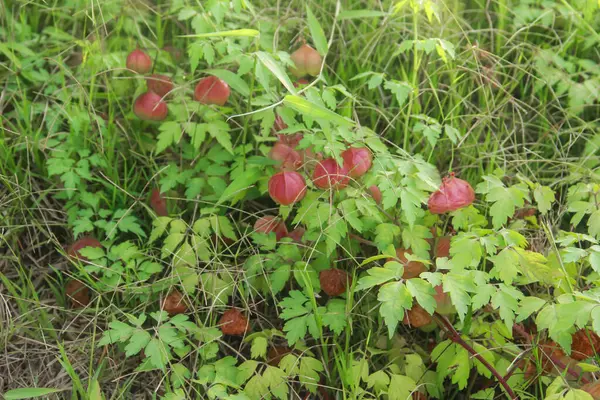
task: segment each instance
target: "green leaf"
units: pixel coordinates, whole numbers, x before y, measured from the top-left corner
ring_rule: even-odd
[[[490,257],[490,261],[495,265],[490,272],[490,276],[498,277],[507,284],[511,285],[520,272],[519,268],[519,255],[513,248],[507,247],[497,254],[497,255]]]
[[[234,30],[214,32],[199,34],[185,35],[181,35],[178,37],[196,38],[200,38],[223,37],[257,37],[261,33],[257,30],[251,29],[237,29],[239,30]]]
[[[448,137],[453,144],[457,144],[458,140],[462,138],[461,137],[460,133],[457,129],[450,125],[444,125],[444,132]]]
[[[396,238],[401,234],[400,227],[394,224],[388,223],[378,224],[375,230],[375,241],[380,251],[384,252],[387,247],[395,243]]]
[[[173,121],[168,121],[163,123],[159,126],[160,134],[159,132],[156,148],[156,154],[159,154],[171,145],[179,143],[180,140],[183,134],[183,130],[179,122]]]
[[[375,393],[380,393],[386,391],[390,383],[390,378],[387,373],[382,370],[379,370],[370,375],[367,379],[367,388],[374,388]]]
[[[175,388],[179,388],[186,384],[187,379],[191,378],[191,373],[188,368],[184,365],[180,363],[176,363],[171,365],[171,380]]]
[[[416,390],[416,382],[411,378],[407,376],[392,374],[390,382],[389,387],[387,391],[389,400],[404,400],[411,399],[412,392]]]
[[[522,322],[534,313],[540,310],[546,302],[545,300],[533,296],[529,296],[522,299],[519,304],[518,313],[516,320],[517,323]]]
[[[383,285],[379,291],[377,299],[381,302],[379,313],[384,319],[388,328],[388,333],[390,338],[394,335],[399,321],[402,321],[404,314],[404,310],[412,308],[412,298],[405,285],[401,282],[394,282]]]
[[[541,214],[545,215],[551,208],[552,204],[555,200],[555,193],[550,187],[538,185],[534,190],[533,194],[534,198],[538,205],[538,209]]]
[[[318,21],[310,9],[308,5],[306,7],[308,27],[312,37],[317,50],[322,56],[326,56],[328,49],[328,44],[323,29]]]
[[[350,127],[355,125],[354,121],[344,117],[322,106],[309,101],[304,98],[294,95],[286,95],[283,101],[286,106],[288,106],[304,115],[314,119],[330,122],[341,126]]]
[[[450,296],[452,303],[456,308],[460,319],[463,320],[468,311],[468,308],[471,303],[471,298],[468,292],[476,292],[477,290],[471,277],[468,275],[451,272],[442,276],[444,292],[450,293]]]
[[[252,342],[251,351],[251,355],[252,359],[265,358],[267,351],[268,342],[266,338],[261,336],[257,336]]]
[[[461,390],[465,388],[468,382],[469,375],[471,367],[469,352],[465,349],[461,347],[457,347],[454,360],[451,362],[454,367],[454,373],[452,377],[452,383],[457,384],[459,389]]]
[[[413,89],[410,83],[393,80],[385,80],[384,88],[388,90],[394,94],[398,103],[398,106],[401,107],[404,105]]]
[[[121,232],[130,232],[135,234],[142,238],[146,238],[146,234],[141,227],[136,216],[132,215],[128,215],[120,218],[117,222],[117,226]]]
[[[421,307],[426,310],[429,314],[433,315],[437,306],[437,303],[434,297],[435,295],[435,291],[431,284],[422,279],[418,278],[413,278],[406,281],[406,285],[411,294],[413,295]]]
[[[278,266],[275,271],[270,274],[269,279],[270,284],[270,288],[273,294],[277,294],[284,288],[286,284],[289,280],[291,273],[291,268],[289,264]]]
[[[168,354],[166,349],[162,342],[158,338],[153,338],[147,345],[144,350],[145,355],[150,359],[151,364],[155,367],[159,369],[164,370],[167,364],[168,360]]]
[[[348,319],[346,315],[346,305],[344,300],[338,299],[331,299],[327,304],[326,311],[321,317],[323,324],[337,334],[341,334],[346,327],[348,323]]]
[[[280,400],[284,400],[288,398],[289,387],[288,386],[286,376],[284,371],[279,368],[268,365],[262,376],[263,379],[270,389],[270,393]]]
[[[492,305],[495,309],[499,309],[500,316],[506,325],[507,329],[512,330],[515,317],[515,313],[517,310],[519,301],[523,296],[521,292],[512,287],[502,284],[500,284],[497,292],[492,295]]]
[[[13,389],[6,392],[3,394],[5,400],[10,400],[27,399],[36,397],[45,396],[63,391],[62,389],[44,388],[21,388],[17,389]]]
[[[230,71],[221,69],[211,69],[209,70],[203,71],[208,74],[216,76],[224,81],[236,91],[241,94],[244,98],[248,98],[250,95],[250,89],[246,82],[240,77],[236,74]]]
[[[312,357],[303,356],[300,361],[300,366],[298,374],[299,379],[302,385],[304,385],[313,395],[316,391],[318,383],[320,379],[319,373],[324,371],[323,365],[320,360],[316,359]]]
[[[229,131],[229,126],[226,122],[220,121],[214,121],[208,125],[208,132],[210,136],[217,140],[220,145],[231,154],[234,154]]]
[[[600,210],[597,210],[591,214],[588,220],[588,222],[589,234],[597,238],[600,238]]]
[[[139,353],[143,349],[144,349],[151,339],[150,334],[146,331],[142,329],[136,329],[130,338],[129,342],[125,348],[126,354],[125,352],[126,357],[130,357]]]
[[[265,52],[258,51],[260,52],[256,52],[256,55],[263,65],[273,73],[273,74],[282,84],[289,92],[295,95],[297,92],[286,72],[282,68],[279,63],[276,62],[271,55]]]
[[[388,14],[385,12],[374,10],[347,10],[339,13],[338,20],[358,19],[373,18],[384,17]]]
[[[181,242],[184,240],[185,236],[183,233],[172,233],[167,236],[164,242],[161,253],[161,258],[165,258],[175,253],[175,251]]]
[[[378,267],[374,267],[367,270],[367,276],[363,276],[359,281],[356,287],[356,290],[363,290],[380,285],[391,280],[397,280],[401,279],[404,272],[404,265],[394,261],[385,263],[384,268]]]
[[[493,204],[490,208],[490,213],[492,217],[493,228],[497,229],[506,223],[508,219],[513,216],[516,209],[524,206],[525,200],[529,200],[528,188],[523,182],[507,188],[498,177],[491,175],[487,176],[483,176],[484,182],[480,183],[476,188],[477,193],[485,194],[485,198],[487,202],[492,202]]]
[[[98,347],[104,346],[110,344],[118,342],[124,342],[128,340],[134,332],[134,328],[129,325],[116,320],[109,323],[109,330],[105,331],[101,339],[98,343]]]
[[[238,176],[230,183],[222,194],[217,204],[221,204],[228,200],[233,198],[244,192],[248,189],[254,186],[263,175],[265,172],[257,168],[247,168],[243,173]]]

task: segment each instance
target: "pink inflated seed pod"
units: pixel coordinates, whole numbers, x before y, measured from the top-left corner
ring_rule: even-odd
[[[348,170],[350,176],[354,178],[360,177],[366,173],[370,168],[372,164],[372,156],[371,151],[364,147],[352,147],[342,152],[341,156],[344,161],[344,165]]]
[[[152,67],[152,60],[148,54],[141,50],[137,49],[127,55],[126,64],[127,68],[136,72],[140,74],[145,74],[151,71]]]
[[[346,187],[349,181],[348,171],[345,166],[340,166],[333,157],[325,160],[318,162],[314,170],[312,178],[314,185],[321,189],[330,189],[328,188],[341,189]]]
[[[442,214],[454,211],[472,204],[475,199],[475,192],[469,183],[461,179],[455,177],[452,172],[449,176],[444,178],[439,190],[431,194],[431,195],[428,201],[428,209],[433,214]]]
[[[211,76],[201,79],[194,90],[194,98],[201,103],[206,104],[213,104],[223,106],[228,101],[230,94],[230,89],[228,84],[224,81],[215,76]]]
[[[163,101],[161,96],[153,92],[147,92],[142,94],[135,100],[133,108],[134,114],[140,119],[148,121],[162,121],[168,116],[168,109],[166,103]]]
[[[298,78],[302,78],[306,75],[316,76],[319,74],[322,62],[322,57],[317,51],[307,44],[305,44],[291,54],[291,60],[294,61],[295,68],[291,68],[291,73]]]
[[[276,202],[282,205],[290,205],[301,200],[306,195],[306,183],[303,176],[297,172],[293,171],[283,171],[272,176],[269,181],[268,186],[270,197]]]

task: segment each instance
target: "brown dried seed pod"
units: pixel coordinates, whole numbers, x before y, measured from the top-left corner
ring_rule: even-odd
[[[403,323],[410,327],[419,328],[428,325],[432,322],[432,318],[430,314],[418,304],[414,304],[412,308],[406,311],[404,316]]]
[[[87,306],[90,302],[90,292],[87,286],[86,286],[80,281],[73,279],[68,282],[65,287],[65,294],[69,299],[71,303],[71,308],[79,308]]]
[[[351,285],[352,281],[352,277],[345,271],[339,269],[333,268],[332,269],[324,270],[320,272],[319,276],[321,287],[326,294],[330,296],[337,296],[343,294],[346,290],[347,286]]]
[[[597,334],[590,330],[586,329],[581,329],[573,334],[572,339],[572,350],[571,357],[576,360],[581,361],[594,356],[598,352],[600,351],[600,338]]]
[[[248,331],[249,327],[249,323],[247,318],[237,309],[234,308],[229,310],[224,313],[219,321],[219,325],[221,330],[224,335],[239,336],[243,335]]]
[[[171,292],[163,301],[161,308],[165,311],[171,316],[184,313],[187,311],[187,306],[184,301],[182,293],[175,289],[171,291]]]

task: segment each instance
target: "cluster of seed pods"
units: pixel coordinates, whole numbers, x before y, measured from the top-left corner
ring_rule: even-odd
[[[174,88],[174,84],[168,76],[161,74],[152,74],[146,77],[147,91],[138,96],[134,101],[133,110],[135,115],[139,118],[146,121],[161,121],[167,118],[168,114],[167,104],[165,99]],[[194,92],[194,99],[199,102],[205,104],[213,104],[221,106],[225,105],[229,98],[230,94],[230,90],[229,86],[226,82],[215,76],[209,76],[200,80],[196,86]],[[129,54],[126,61],[126,67],[136,73],[145,75],[152,71],[152,60],[149,55],[140,49],[136,49]],[[166,50],[173,54],[173,50]]]

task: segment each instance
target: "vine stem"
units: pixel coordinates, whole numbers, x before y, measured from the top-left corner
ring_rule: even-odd
[[[450,335],[450,339],[461,346],[486,367],[492,374],[504,389],[509,397],[513,400],[519,399],[515,393],[502,375],[470,345],[465,341],[463,340],[458,332],[445,316],[435,313],[436,318]]]

